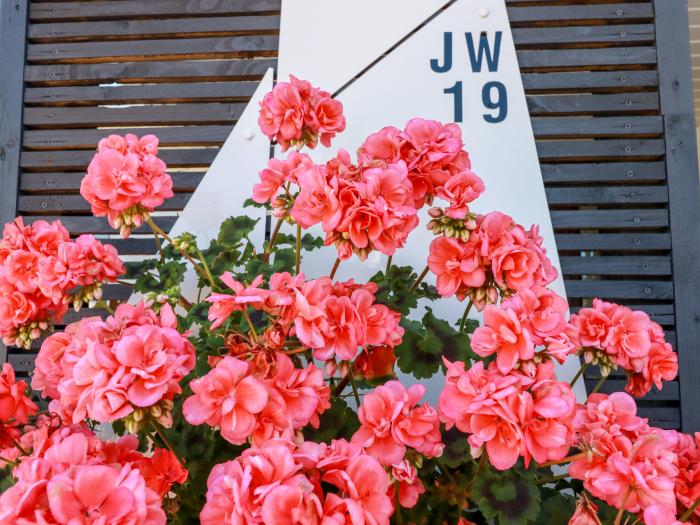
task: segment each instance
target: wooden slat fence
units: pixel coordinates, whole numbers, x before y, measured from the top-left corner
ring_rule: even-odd
[[[676,0],[507,0],[508,8],[569,298],[576,309],[596,296],[642,308],[666,328],[686,370],[678,381],[642,401],[642,414],[663,427],[700,431],[700,416],[692,413],[700,391],[690,378],[700,370],[696,344],[700,314],[688,295],[688,284],[698,284],[698,275],[699,247],[697,209],[699,194],[695,151],[688,39],[682,40],[688,14]],[[3,99],[3,104],[23,105],[21,123],[17,111],[14,129],[3,119],[0,139],[22,132],[21,149],[15,143],[16,163],[3,162],[1,187],[13,195],[1,197],[29,220],[60,217],[73,233],[110,234],[106,221],[89,216],[89,206],[77,195],[80,181],[98,139],[113,132],[157,133],[162,141],[164,159],[172,169],[177,195],[163,208],[173,214],[157,218],[164,229],[171,227],[252,94],[265,69],[276,64],[281,0],[28,1],[15,0],[19,10],[3,3],[2,39],[18,38],[19,59],[3,58],[23,76],[23,93]],[[125,254],[138,255],[154,253],[153,241],[143,234],[127,241],[111,240]],[[11,353],[9,359],[25,373],[32,368],[32,353]],[[127,297],[128,288],[116,285],[106,291],[109,297]],[[604,392],[623,387],[622,376],[606,383]],[[26,29],[13,26],[26,8]],[[593,370],[585,376],[589,387],[598,380]],[[662,14],[657,4],[679,5]],[[11,83],[5,67],[1,86]],[[14,29],[10,36],[3,31],[9,23]]]

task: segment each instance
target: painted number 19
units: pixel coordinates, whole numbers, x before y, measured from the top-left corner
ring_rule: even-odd
[[[492,48],[486,32],[480,34],[476,45],[473,33],[465,32],[469,64],[473,73],[481,72],[484,64],[489,72],[498,72],[502,35],[502,31],[496,31]],[[502,82],[494,81],[489,81],[482,87],[482,105],[491,112],[483,113],[484,120],[489,123],[500,123],[506,119],[508,112],[508,97],[506,87]],[[444,32],[443,37],[443,45],[444,49],[442,63],[436,58],[430,59],[430,68],[437,73],[446,73],[452,69],[452,32]],[[458,81],[453,85],[443,90],[445,94],[452,95],[454,103],[454,122],[463,122],[463,81]]]
[[[482,102],[484,107],[494,112],[490,113],[486,113],[482,116],[486,122],[496,124],[505,120],[508,113],[508,100],[506,88],[503,83],[496,81],[492,81],[485,84],[482,89]],[[463,85],[462,81],[457,81],[454,85],[443,90],[445,94],[453,95],[454,99],[454,121],[459,123],[463,122]]]

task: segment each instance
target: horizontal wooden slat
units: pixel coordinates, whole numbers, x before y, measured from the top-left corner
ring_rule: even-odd
[[[672,303],[658,304],[648,303],[640,304],[636,304],[632,301],[621,301],[621,303],[634,310],[638,310],[646,312],[652,320],[664,326],[673,326],[675,322],[674,307]],[[580,307],[576,306],[571,307],[571,312],[575,313],[579,311]]]
[[[16,372],[20,373],[33,371],[34,367],[34,363],[37,353],[32,351],[24,351],[21,353],[10,353],[8,356],[8,361]]]
[[[50,173],[39,172],[35,173],[22,173],[20,177],[20,188],[22,192],[29,193],[69,193],[78,191],[85,172]],[[205,173],[201,171],[195,172],[177,172],[169,171],[173,182],[173,190],[182,192],[187,191],[192,192],[197,186]]]
[[[121,255],[140,255],[155,256],[157,253],[157,246],[152,235],[141,238],[130,237],[129,239],[111,239],[103,240],[104,243],[113,245]],[[131,291],[131,286],[126,286],[127,290]],[[127,299],[130,295],[130,292],[127,296]]]
[[[545,114],[554,115],[599,114],[631,113],[642,114],[646,112],[657,111],[659,106],[658,94],[651,92],[634,92],[619,94],[578,94],[532,95],[526,96],[530,115],[541,115]]]
[[[281,0],[150,0],[146,1],[138,0],[114,0],[88,3],[79,1],[67,2],[32,2],[30,6],[29,17],[32,21],[79,20],[115,19],[147,17],[157,16],[188,17],[220,15],[249,14],[280,11]]]
[[[113,107],[83,107],[73,108],[57,107],[53,108],[37,107],[31,107],[25,108],[23,117],[25,126],[31,126],[43,129],[65,127],[81,128],[92,127],[143,125],[160,125],[171,124],[184,125],[190,123],[225,124],[234,123],[240,116],[246,105],[241,103],[222,104],[216,103],[206,103],[204,104],[189,104]]]
[[[568,68],[585,66],[594,69],[604,69],[611,66],[650,65],[656,64],[656,49],[652,47],[615,47],[611,48],[591,49],[528,50],[517,50],[517,58],[521,69],[548,68]]]
[[[671,257],[657,256],[650,256],[646,257],[638,256],[582,257],[562,256],[560,260],[562,273],[566,275],[599,275],[603,276],[628,275],[647,275],[662,276],[671,275]]]
[[[619,117],[535,117],[531,119],[534,133],[537,138],[562,138],[585,137],[597,138],[620,137],[632,135],[639,136],[655,136],[663,133],[663,119],[659,116],[639,116],[632,115]]]
[[[587,187],[575,188],[571,187],[561,188],[546,188],[547,200],[550,205],[578,204],[582,205],[593,204],[645,204],[664,203],[668,202],[668,190],[666,186],[605,186],[601,187]]]
[[[542,173],[545,183],[604,182],[616,183],[623,182],[633,183],[642,182],[663,181],[666,177],[665,166],[664,162],[625,162],[627,163],[587,164],[542,164]]]
[[[146,103],[171,103],[191,101],[204,102],[209,101],[242,102],[249,100],[257,87],[258,82],[253,81],[243,82],[218,82],[167,84],[125,85],[84,86],[26,88],[24,98],[25,104],[34,105],[58,105],[85,106],[111,104]]]
[[[571,90],[608,91],[631,90],[638,90],[644,88],[653,88],[658,86],[658,72],[654,71],[595,71],[584,74],[577,72],[522,73],[522,78],[525,90],[529,92],[537,92]]]
[[[103,286],[103,299],[108,300],[118,300],[125,301],[132,295],[132,287],[124,284],[110,284]],[[121,247],[119,241],[124,241],[120,239],[121,240],[114,240],[109,243]],[[134,245],[142,240],[139,239],[129,239]],[[155,244],[152,249],[156,250]],[[150,241],[154,242],[152,238]],[[124,253],[120,250],[121,253]]]
[[[54,212],[70,213],[85,212],[90,212],[90,206],[86,200],[80,195],[42,195],[40,196],[32,195],[19,196],[18,211],[23,214],[44,214]],[[180,193],[165,201],[162,205],[158,207],[159,211],[181,211],[191,195],[190,193]]]
[[[552,160],[560,161],[565,160],[604,160],[617,157],[622,158],[628,157],[645,158],[653,158],[662,156],[665,152],[665,141],[660,139],[640,139],[638,140],[584,140],[576,141],[570,140],[548,141],[537,141],[536,146],[541,161]]]
[[[669,281],[630,281],[592,280],[565,280],[565,286],[568,298],[590,298],[595,297],[603,299],[668,300],[673,299],[673,283]]]
[[[553,44],[571,46],[585,44],[621,44],[653,42],[655,37],[654,24],[636,24],[634,25],[600,25],[565,27],[551,27],[517,28],[512,29],[514,43],[518,46],[552,45]]]
[[[23,170],[32,171],[54,171],[58,170],[69,171],[77,171],[86,169],[94,154],[92,150],[67,150],[58,152],[32,151],[23,151],[20,158],[20,166]],[[160,149],[159,156],[170,168],[199,168],[208,167],[217,155],[219,148],[203,148],[199,149]]]
[[[674,304],[627,304],[631,309],[645,311],[653,320],[663,325],[673,325],[675,321],[674,308]]]
[[[229,124],[128,129],[49,129],[27,130],[23,138],[23,145],[28,149],[53,149],[80,148],[93,149],[98,139],[113,133],[123,134],[129,132],[141,135],[152,133],[157,134],[162,145],[169,146],[196,145],[217,145],[223,143],[233,127]],[[542,158],[548,158],[558,155],[563,157],[575,152],[580,156],[650,156],[663,154],[663,141],[603,141],[589,142],[582,148],[570,148],[571,142],[546,142],[538,141],[538,149]],[[71,126],[81,125],[80,117],[92,122],[99,117],[98,112],[114,120],[120,120],[122,109],[110,108],[108,113],[99,108],[95,108],[95,112],[82,111],[75,115],[66,107],[59,115],[52,109],[27,108],[27,125],[46,127],[48,121],[53,122],[60,117],[62,125]],[[592,122],[576,124],[577,119],[559,118],[557,124],[549,122],[538,125],[533,122],[536,135],[538,128],[546,127],[550,134],[561,129],[562,136],[591,138],[597,127],[599,138],[607,128],[612,136],[619,136],[624,126],[625,119],[616,117],[621,122],[596,124]],[[159,118],[166,110],[162,106],[152,107],[150,113],[139,118]],[[199,118],[216,119],[216,111],[205,107]],[[138,113],[140,107],[124,108],[129,114],[126,118],[133,119],[132,113]],[[572,122],[570,129],[566,131],[566,122]],[[168,121],[173,119],[168,112]],[[183,123],[189,117],[183,116]],[[173,111],[180,106],[172,106]],[[588,118],[584,120],[601,120]],[[618,131],[613,130],[616,125]],[[546,135],[550,138],[554,135]]]
[[[679,399],[679,386],[677,382],[664,382],[662,390],[660,391],[653,387],[651,392],[648,393],[643,399],[646,401],[673,401]],[[609,394],[615,392],[623,391],[626,383],[626,380],[612,379],[608,379],[602,386],[599,391],[602,393]],[[597,381],[594,378],[590,379],[586,378],[586,383],[589,389],[594,387]]]
[[[627,234],[555,234],[557,246],[560,251],[653,251],[670,249],[670,235],[666,233],[631,233]]]
[[[27,62],[31,64],[50,63],[54,64],[67,63],[95,63],[125,61],[176,60],[200,58],[214,59],[277,56],[278,37],[274,35],[248,35],[244,36],[165,40],[114,41],[46,44],[31,44],[27,46]]]
[[[166,23],[158,19],[144,20],[125,18],[121,20],[105,21],[51,23],[33,23],[28,25],[28,40],[36,42],[71,41],[113,39],[145,39],[163,37],[207,36],[222,35],[254,34],[279,30],[280,15],[264,15],[262,16],[237,16],[169,19]]]
[[[135,133],[139,135],[156,134],[160,141],[160,146],[184,146],[195,145],[199,146],[220,145],[225,141],[232,129],[232,125],[210,126],[196,126],[125,129],[108,129],[28,130],[23,134],[23,145],[25,149],[57,150],[62,149],[94,149],[97,142],[102,138],[112,134]]]
[[[25,82],[31,85],[66,85],[99,84],[112,82],[131,83],[187,81],[246,80],[259,80],[268,68],[276,66],[276,58],[259,58],[258,59],[177,61],[133,62],[106,64],[50,65],[37,65],[25,67]]]
[[[616,4],[583,4],[560,6],[534,6],[522,7],[508,6],[508,15],[511,23],[553,21],[560,23],[567,21],[598,20],[624,20],[653,19],[653,9],[651,3],[618,3]]]
[[[49,221],[60,220],[64,226],[69,230],[72,235],[86,234],[114,234],[115,230],[109,225],[106,218],[90,216],[61,216],[57,215],[49,216],[42,216],[25,216],[25,223],[30,224],[38,220],[44,220]],[[171,229],[177,219],[175,216],[153,216],[154,222],[162,229],[167,232]],[[151,231],[148,225],[143,225],[134,231],[136,233],[150,233]]]
[[[626,229],[636,229],[640,230],[654,228],[664,228],[669,226],[669,217],[667,208],[633,209],[582,209],[550,210],[553,225],[555,229],[611,229],[615,230]]]

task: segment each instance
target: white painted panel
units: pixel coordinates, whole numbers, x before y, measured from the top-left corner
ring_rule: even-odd
[[[278,64],[278,80],[286,81],[291,74],[333,93],[378,58],[448,2],[443,0],[283,0],[280,30],[280,46]]]
[[[366,136],[389,124],[402,128],[409,119],[417,116],[448,122],[455,120],[454,96],[443,92],[461,80],[463,91],[463,122],[461,126],[466,149],[470,153],[474,170],[485,180],[487,191],[475,204],[474,209],[479,212],[498,210],[509,214],[524,225],[539,224],[548,254],[558,269],[559,261],[523,87],[504,0],[458,0],[428,23],[341,92],[337,98],[343,102],[347,121],[347,130],[335,138],[331,150],[321,148],[311,153],[317,161],[327,160],[340,146],[354,152]],[[477,49],[481,31],[485,32],[493,50],[496,33],[501,32],[500,57],[497,70],[490,72],[484,63],[480,72],[474,72],[470,64],[465,33],[471,32]],[[421,226],[410,236],[408,245],[394,256],[395,264],[411,264],[418,272],[425,266],[428,246],[434,236],[423,228],[427,222],[427,210],[423,210]],[[485,84],[496,81],[505,87],[508,103],[507,117],[501,123],[488,123],[484,115],[496,115],[497,111],[485,108],[482,95]],[[365,263],[352,259],[341,264],[337,277],[364,280],[384,266],[387,257],[375,253]],[[330,247],[304,261],[301,269],[311,277],[329,272],[335,258],[335,249]],[[444,35],[447,31],[452,34],[453,52],[452,68],[443,74],[433,71],[430,64],[432,58],[444,64]],[[434,304],[436,314],[454,321],[461,316],[463,305],[454,300],[443,300]],[[289,53],[283,46],[279,53],[288,57],[287,69],[304,78],[306,56]],[[336,59],[327,61],[323,75],[328,80],[347,73],[342,60]],[[301,26],[295,34],[288,31],[282,44],[297,49],[308,36]],[[331,18],[321,18],[329,12],[315,12],[314,26],[331,25]],[[579,366],[572,359],[563,372],[561,377],[572,377]],[[561,277],[551,287],[560,294],[566,295]],[[283,18],[291,15],[287,12],[295,3],[285,0]],[[386,20],[386,25],[401,24],[398,16]],[[584,396],[581,383],[578,394]],[[322,88],[329,88],[312,78]]]
[[[252,193],[252,187],[258,180],[258,171],[264,167],[269,159],[270,141],[259,129],[257,122],[260,100],[273,88],[273,71],[270,67],[264,76],[247,106],[170,232],[171,238],[188,231],[197,235],[199,247],[206,247],[212,239],[216,239],[221,223],[228,217],[238,215],[246,215],[260,220],[250,239],[257,242],[259,250],[263,246],[265,231],[265,210],[258,208],[243,208],[243,203]],[[191,268],[186,275],[182,290],[185,297],[193,298],[196,288],[196,275]]]

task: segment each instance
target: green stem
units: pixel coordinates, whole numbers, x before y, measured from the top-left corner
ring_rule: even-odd
[[[271,237],[267,247],[266,248],[263,255],[263,262],[268,262],[271,253],[274,246],[280,230],[283,220],[282,218],[278,218],[274,229],[271,235]]]
[[[113,315],[114,311],[105,300],[100,300],[95,304],[95,308],[100,308],[105,310],[109,313]],[[133,286],[131,283],[128,285]]]
[[[415,292],[419,285],[423,280],[427,274],[429,270],[429,268],[426,264],[426,266],[413,284],[410,289],[411,292]]]
[[[162,248],[162,244],[159,236],[156,229],[154,228],[154,224],[150,218],[147,222],[152,232],[155,239],[160,258],[160,262],[163,263],[165,259],[165,256]]]
[[[349,375],[345,375],[345,376],[341,378],[337,385],[334,389],[332,393],[333,396],[339,397],[342,393],[344,389],[347,385],[349,381]]]
[[[258,336],[254,326],[246,308],[246,309],[243,310],[243,314],[250,328],[253,335],[254,340],[258,340]]]
[[[352,388],[353,394],[354,397],[358,408],[359,408],[361,404],[359,396],[357,387],[352,370],[352,366],[351,364],[348,370],[348,374]]]
[[[211,282],[213,287],[214,279],[214,278],[206,261],[202,253],[199,248],[195,244],[194,248],[198,257],[200,260],[207,276],[209,281]]]
[[[678,521],[683,522],[691,518],[695,511],[700,505],[700,498],[698,498],[693,504],[692,506],[685,511],[682,515]]]
[[[403,518],[401,514],[400,500],[399,489],[399,482],[400,481],[396,480],[394,489],[395,493],[395,513],[396,521],[397,525],[403,525]]]
[[[165,446],[173,453],[178,460],[182,466],[185,466],[185,462],[178,454],[174,446],[167,436],[162,426],[154,420],[151,420],[150,422],[156,433]]]
[[[620,525],[623,516],[625,511],[625,506],[630,495],[632,490],[629,488],[625,496],[621,506],[617,513],[613,523],[613,525]]]
[[[297,222],[296,233],[296,245],[295,274],[299,274],[300,270],[301,252],[301,225]]]
[[[567,473],[566,473],[546,478],[539,479],[535,481],[536,486],[537,485],[543,485],[561,480],[569,477],[571,476]]]
[[[606,381],[608,377],[609,376],[602,376],[590,393],[590,395],[597,393]]]
[[[385,270],[385,277],[388,276],[389,271],[392,263],[393,256],[389,255],[391,256],[388,256]]]
[[[577,381],[590,366],[592,364],[587,362],[582,365],[579,370],[571,381],[569,385],[573,387]]]
[[[473,301],[469,300],[469,301],[466,307],[463,315],[460,322],[459,329],[460,332],[463,332],[468,318],[468,315],[473,305]]]
[[[8,465],[10,465],[14,466],[18,464],[18,462],[14,460],[11,460],[2,456],[0,456],[0,460]]]
[[[28,456],[28,453],[16,439],[12,438],[12,441],[14,445],[20,452],[23,456]]]
[[[338,268],[341,261],[340,258],[336,258],[335,262],[332,268],[331,272],[329,276],[331,280],[334,278]]]
[[[193,266],[205,279],[209,280],[212,289],[215,289],[216,287],[213,279],[209,279],[206,271],[185,251],[178,248],[176,248],[180,254],[184,256]],[[155,232],[156,232],[166,240],[175,248],[175,245],[170,237],[160,228],[153,222],[152,218],[148,218],[147,222]]]

